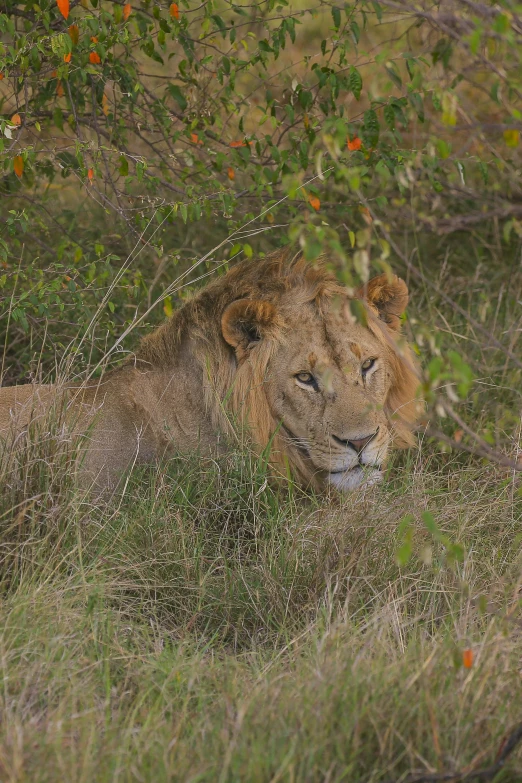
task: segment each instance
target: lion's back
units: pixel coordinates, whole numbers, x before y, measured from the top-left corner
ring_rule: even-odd
[[[0,437],[5,438],[12,434],[16,434],[27,429],[30,423],[37,422],[47,416],[57,397],[55,386],[44,384],[28,384],[16,386],[0,388]]]

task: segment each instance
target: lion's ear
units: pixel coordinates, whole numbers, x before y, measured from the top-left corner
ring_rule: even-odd
[[[278,321],[275,308],[270,302],[262,300],[239,299],[233,302],[225,309],[221,319],[222,334],[226,342],[236,350],[245,351],[263,339],[263,337],[268,336]]]
[[[382,274],[372,279],[358,291],[358,296],[367,300],[370,305],[377,310],[380,319],[384,321],[391,329],[399,331],[401,325],[400,318],[407,306],[409,297],[407,285],[403,280],[395,275]]]

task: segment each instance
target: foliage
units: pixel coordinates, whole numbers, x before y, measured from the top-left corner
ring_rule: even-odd
[[[65,181],[78,193],[117,215],[119,225],[135,242],[146,235],[149,245],[161,250],[170,223],[206,222],[222,215],[230,233],[257,216],[268,226],[281,219],[290,223],[289,237],[299,240],[312,258],[328,243],[349,278],[351,270],[342,247],[348,239],[356,248],[353,258],[358,275],[366,277],[370,259],[385,261],[390,251],[377,231],[368,231],[368,212],[359,213],[363,199],[369,199],[383,217],[413,210],[424,224],[452,225],[459,215],[448,216],[450,204],[469,213],[460,220],[477,222],[473,209],[511,218],[505,232],[520,230],[519,177],[521,27],[517,4],[506,2],[494,8],[461,0],[448,11],[388,2],[321,3],[316,7],[280,0],[259,4],[196,3],[191,0],[177,4],[98,2],[8,2],[0,15],[1,55],[3,192],[38,201]],[[79,251],[72,236],[66,246],[69,257]]]

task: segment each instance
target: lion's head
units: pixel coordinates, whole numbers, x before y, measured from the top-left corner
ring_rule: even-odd
[[[328,483],[342,490],[353,489],[363,482],[378,480],[391,446],[412,445],[411,426],[418,412],[416,393],[418,381],[410,352],[400,333],[400,318],[408,301],[407,285],[399,278],[382,275],[372,280],[357,294],[359,307],[353,306],[353,298],[325,272],[307,267],[300,258],[288,264],[266,267],[264,272],[272,271],[258,289],[229,303],[224,309],[221,318],[221,334],[233,353],[235,371],[232,386],[233,408],[247,417],[257,443],[264,447],[272,440],[271,448],[278,463],[286,456],[302,478],[317,485]]]
[[[320,488],[329,484],[345,491],[379,478],[391,446],[412,445],[411,429],[419,410],[416,395],[418,381],[412,356],[400,330],[400,319],[409,298],[406,284],[396,276],[375,278],[354,295],[322,267],[315,267],[280,252],[257,262],[242,262],[207,287],[183,307],[151,344],[171,356],[169,335],[175,334],[178,344],[185,345],[184,355],[195,356],[202,371],[206,410],[210,413],[215,431],[227,427],[226,407],[248,424],[257,447],[270,450],[270,461],[284,474],[290,469],[302,482]]]

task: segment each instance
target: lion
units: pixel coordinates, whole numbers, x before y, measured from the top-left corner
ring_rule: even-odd
[[[79,481],[101,491],[115,488],[132,465],[155,462],[170,453],[193,452],[215,454],[229,447],[238,422],[246,425],[256,451],[267,454],[274,475],[292,475],[300,484],[320,490],[331,487],[344,492],[379,480],[392,447],[410,447],[420,406],[416,395],[419,382],[412,351],[401,334],[401,318],[408,301],[408,287],[399,277],[383,274],[374,278],[355,294],[337,282],[324,265],[315,266],[283,250],[256,261],[241,261],[186,302],[168,321],[142,340],[136,352],[119,367],[106,372],[100,379],[75,386],[29,385],[0,388],[0,437],[20,441],[35,422],[43,421],[53,405],[65,409],[64,428],[84,445],[76,468]]]

